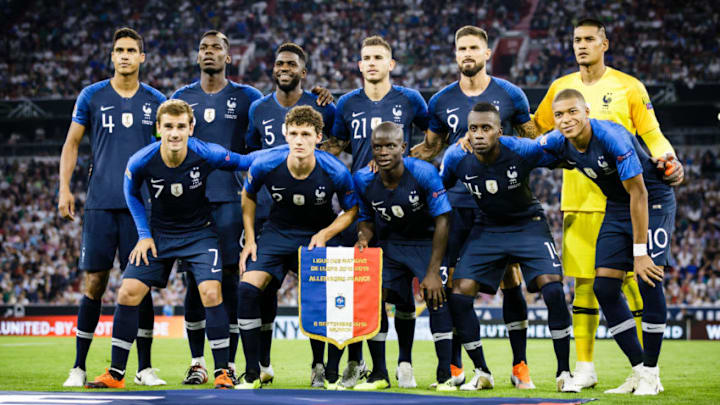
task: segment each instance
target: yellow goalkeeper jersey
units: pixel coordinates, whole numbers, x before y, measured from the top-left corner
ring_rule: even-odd
[[[672,147],[659,130],[659,125],[646,89],[642,83],[632,76],[611,68],[607,67],[605,73],[596,83],[589,85],[583,83],[579,71],[557,79],[552,83],[533,118],[541,132],[546,132],[554,128],[554,119],[551,106],[553,99],[558,92],[569,88],[577,90],[582,93],[590,109],[590,118],[614,121],[622,125],[631,133],[642,136],[654,157],[672,151]],[[564,170],[561,203],[561,211],[604,212],[606,201],[605,197],[596,185],[577,170]]]

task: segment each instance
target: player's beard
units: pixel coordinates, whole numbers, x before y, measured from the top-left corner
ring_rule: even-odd
[[[478,73],[485,68],[485,64],[486,63],[483,62],[479,63],[475,63],[475,65],[471,68],[463,68],[462,64],[458,64],[458,67],[462,75],[469,77],[473,77]]]
[[[289,83],[285,84],[281,84],[277,78],[275,78],[275,82],[278,88],[284,92],[288,93],[296,88],[300,82],[301,78],[296,75],[292,75],[292,79]]]
[[[218,74],[222,72],[222,69],[220,68],[214,68],[209,67],[205,68],[202,68],[202,72],[209,75],[214,75]]]

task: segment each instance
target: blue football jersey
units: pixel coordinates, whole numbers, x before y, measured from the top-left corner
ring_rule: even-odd
[[[108,79],[93,84],[84,88],[77,99],[72,116],[73,121],[84,126],[89,134],[92,157],[92,172],[89,181],[85,209],[126,209],[127,205],[122,191],[123,183],[122,174],[129,159],[134,153],[154,141],[156,112],[159,105],[167,98],[157,90],[142,83],[132,98],[124,98],[115,91]]]
[[[463,93],[458,82],[450,84],[431,97],[429,104],[429,112],[430,116],[429,129],[438,134],[447,135],[448,143],[452,145],[465,135],[468,130],[467,117],[473,106],[479,102],[486,102],[491,103],[499,109],[504,134],[509,135],[513,133],[512,127],[523,124],[530,121],[529,104],[526,96],[520,88],[509,82],[492,76],[491,81],[483,93],[477,96],[468,96]],[[449,198],[453,207],[462,207],[467,208],[474,207],[474,203],[464,188],[459,183],[456,187],[449,189]]]
[[[285,131],[285,117],[289,110],[296,106],[309,105],[322,114],[324,124],[323,133],[327,136],[331,135],[335,112],[335,104],[331,103],[323,107],[318,106],[316,102],[317,96],[305,90],[297,103],[293,106],[287,108],[280,105],[277,99],[276,92],[271,93],[252,103],[249,112],[249,126],[246,138],[246,145],[249,150],[255,150],[269,148],[287,143],[284,137]]]
[[[389,121],[402,126],[404,133],[404,139],[410,149],[410,139],[412,132],[412,123],[418,130],[425,131],[428,127],[428,115],[427,104],[418,91],[399,86],[393,85],[389,93],[380,101],[373,101],[368,98],[363,88],[356,89],[342,96],[338,101],[333,128],[333,136],[342,140],[349,140],[351,144],[353,160],[351,169],[353,173],[367,165],[372,160],[371,135],[373,129],[382,122]]]
[[[500,153],[495,162],[489,165],[480,162],[474,154],[463,151],[459,145],[455,144],[449,147],[444,157],[441,174],[444,185],[449,188],[458,183],[468,191],[481,211],[480,222],[488,226],[503,226],[524,225],[528,220],[545,215],[542,207],[529,188],[529,175],[534,168],[552,166],[557,160],[537,148],[534,141],[529,139],[503,136],[499,138]]]
[[[308,177],[301,180],[295,179],[291,174],[287,165],[289,148],[280,146],[269,150],[253,162],[245,182],[246,192],[257,195],[264,184],[272,195],[272,205],[268,219],[272,223],[279,229],[295,229],[316,232],[330,225],[337,216],[332,207],[332,196],[336,194],[342,210],[348,210],[357,205],[351,175],[342,162],[327,152],[315,150],[316,165]]]
[[[210,226],[212,222],[211,207],[206,196],[207,179],[210,174],[217,169],[228,171],[247,170],[257,154],[243,155],[231,152],[217,144],[207,143],[192,137],[188,139],[188,154],[179,167],[170,168],[163,162],[160,152],[161,141],[145,147],[133,155],[127,164],[124,181],[124,194],[137,228],[140,239],[152,237],[151,231],[166,234],[186,234]],[[145,181],[151,193],[151,221],[148,227],[145,209],[140,198],[140,186]]]
[[[377,228],[376,233],[379,241],[398,240],[432,240],[434,232],[435,222],[434,217],[450,212],[451,208],[443,183],[435,167],[430,163],[406,156],[403,161],[405,169],[397,188],[390,190],[385,187],[379,173],[373,173],[367,166],[356,172],[353,177],[359,205],[359,221],[375,222]]]
[[[648,194],[648,205],[658,213],[669,214],[675,210],[675,201],[673,189],[662,181],[662,172],[657,170],[650,157],[638,142],[637,137],[629,133],[623,126],[611,121],[591,119],[592,136],[585,152],[580,152],[556,129],[537,139],[537,145],[556,159],[562,160],[581,172],[598,186],[607,198],[606,212],[627,213],[629,209],[630,196],[622,185],[623,181],[642,174]]]
[[[245,137],[248,126],[248,114],[251,103],[263,97],[261,93],[253,87],[229,81],[226,87],[217,93],[211,94],[205,93],[201,86],[199,80],[176,91],[171,98],[181,99],[189,103],[194,112],[195,124],[193,136],[203,141],[215,143],[235,152],[242,153],[246,152]],[[206,192],[210,202],[228,202],[241,200],[242,179],[239,173],[216,171],[209,176]]]

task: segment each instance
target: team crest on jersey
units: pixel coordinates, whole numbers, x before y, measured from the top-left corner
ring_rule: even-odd
[[[125,126],[127,128],[131,127],[133,124],[133,117],[132,113],[123,113],[121,117],[121,121],[124,127]]]
[[[493,194],[497,193],[498,189],[498,184],[496,180],[492,179],[493,180],[486,180],[485,184],[486,186],[487,191],[492,194]]]
[[[492,105],[496,108],[499,113],[500,110],[500,101],[498,100],[493,100],[492,103]]]
[[[237,106],[236,97],[232,97],[228,99],[226,103],[227,109],[225,116],[226,119],[236,119],[237,117],[235,110]]]
[[[401,218],[404,217],[404,212],[401,206],[397,205],[393,205],[392,207],[391,205],[391,211],[397,218]]]
[[[392,113],[395,121],[400,121],[402,118],[402,105],[398,104],[396,106],[395,104],[392,110]]]
[[[583,169],[587,176],[593,179],[595,179],[598,177],[595,171],[591,168],[585,168]]]
[[[149,103],[145,103],[142,108],[143,114],[142,124],[145,125],[152,125],[153,123],[151,115],[152,113],[152,105]]]
[[[316,188],[315,195],[316,199],[315,204],[317,205],[321,205],[325,203],[326,201],[326,196],[325,187],[323,186],[319,186],[317,190]]]
[[[305,199],[304,195],[300,194],[294,194],[293,197],[293,203],[298,206],[301,206],[305,204]]]
[[[170,188],[171,194],[175,196],[176,197],[180,197],[183,193],[183,188],[182,183],[173,183]]]
[[[210,123],[214,121],[215,117],[215,109],[213,108],[206,108],[204,111],[204,120],[208,123]]]
[[[191,184],[189,187],[191,190],[196,188],[202,185],[202,183],[200,179],[200,174],[199,167],[193,167],[189,173],[189,175],[192,180]]]
[[[513,189],[519,186],[519,183],[517,179],[518,175],[517,171],[516,166],[510,166],[506,172],[506,174],[509,180],[509,184],[508,188]]]
[[[604,169],[608,167],[608,163],[605,160],[604,155],[600,155],[598,158],[597,163],[600,168]]]

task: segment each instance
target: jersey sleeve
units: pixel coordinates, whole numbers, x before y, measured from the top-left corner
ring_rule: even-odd
[[[450,212],[452,209],[442,180],[436,169],[429,163],[410,158],[405,160],[408,164],[408,169],[410,169],[416,179],[425,192],[430,213],[434,217]]]
[[[244,171],[249,168],[256,155],[245,155],[232,152],[217,144],[213,143],[207,143],[195,138],[188,139],[188,147],[197,153],[207,161],[213,168],[228,171]]]
[[[343,140],[349,140],[350,134],[344,119],[343,114],[344,107],[347,99],[347,95],[340,97],[338,102],[334,117],[334,120],[332,130],[332,136],[338,139]]]
[[[353,183],[359,210],[358,222],[372,222],[374,219],[374,213],[364,195],[365,190],[372,175],[369,168],[363,168],[355,173],[353,177]]]
[[[430,117],[429,114],[428,106],[421,94],[415,90],[409,90],[407,94],[414,111],[413,124],[415,127],[422,131],[428,130]]]
[[[146,155],[142,150],[134,154],[129,160],[125,172],[123,189],[126,202],[135,223],[138,235],[138,240],[152,237],[141,195],[141,186],[144,179],[141,168],[144,164],[143,159]]]
[[[448,127],[444,121],[441,116],[441,108],[439,111],[438,102],[439,104],[440,92],[431,97],[428,106],[429,121],[428,125],[428,129],[437,134],[444,135],[449,132]]]
[[[458,180],[456,172],[457,166],[464,155],[464,153],[457,143],[448,148],[441,165],[440,176],[443,184],[446,189],[448,189],[454,186]]]
[[[655,115],[653,106],[648,93],[644,85],[636,79],[632,78],[632,83],[627,83],[628,92],[627,94],[631,118],[636,129],[638,135],[643,135],[659,127],[659,124]]]
[[[504,80],[499,80],[498,82],[508,95],[512,101],[513,107],[513,113],[510,119],[512,125],[521,125],[531,120],[530,115],[529,102],[524,92],[517,86]]]
[[[255,112],[257,108],[261,101],[254,101],[251,105],[249,109],[248,118],[248,127],[245,139],[246,143],[246,147],[249,151],[253,151],[258,150],[262,148],[262,139],[259,130],[255,125]]]
[[[323,133],[326,138],[332,136],[336,110],[336,106],[333,102],[324,107],[322,112],[323,120]]]
[[[91,117],[90,104],[91,92],[88,86],[81,91],[81,92],[77,99],[73,110],[72,117],[72,121],[84,126],[88,126]]]
[[[554,81],[549,88],[545,96],[539,105],[533,117],[533,119],[540,131],[544,133],[554,129],[554,117],[552,111],[552,102],[555,96],[556,89],[557,85],[556,86],[557,81]]]
[[[633,135],[628,132],[622,125],[606,122],[602,131],[598,131],[593,127],[594,131],[606,151],[616,160],[617,169],[621,182],[643,173],[643,169],[635,149],[630,140]]]
[[[545,151],[538,141],[532,139],[502,136],[499,141],[527,161],[531,163],[533,167],[554,167],[560,160],[559,158]]]

